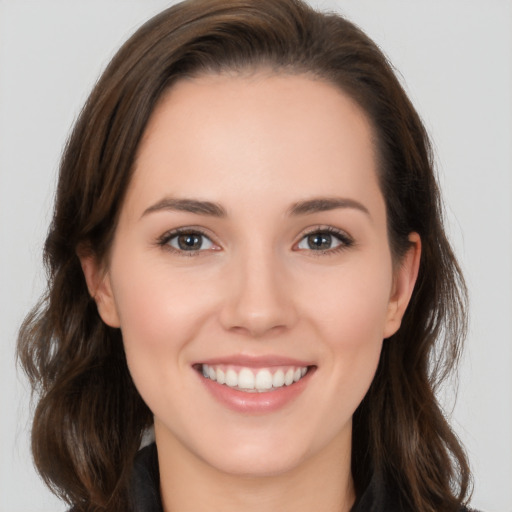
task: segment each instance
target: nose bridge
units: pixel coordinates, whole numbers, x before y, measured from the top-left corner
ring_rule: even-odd
[[[279,328],[283,329],[291,326],[295,318],[293,303],[286,277],[285,267],[279,254],[269,244],[260,244],[256,242],[248,245],[244,250],[240,250],[231,263],[230,277],[231,291],[224,304],[222,314],[222,320],[225,328],[244,331],[254,336],[259,337],[272,330]]]

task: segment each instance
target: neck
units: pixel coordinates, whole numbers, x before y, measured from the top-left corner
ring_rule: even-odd
[[[350,469],[350,439],[347,447],[347,439],[336,439],[320,452],[287,471],[271,476],[249,476],[222,472],[186,450],[176,439],[160,439],[157,433],[161,492],[164,512],[203,512],[220,509],[224,512],[262,512],[310,512],[314,510],[325,512],[348,512],[355,501],[355,494]]]

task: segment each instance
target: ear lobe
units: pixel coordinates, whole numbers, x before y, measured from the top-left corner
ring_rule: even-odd
[[[119,328],[120,324],[109,275],[99,263],[94,255],[89,251],[77,251],[78,255],[89,292],[89,293],[96,303],[99,315],[108,326]]]
[[[420,236],[414,232],[409,235],[409,241],[411,245],[394,272],[393,287],[388,306],[388,311],[386,325],[384,331],[384,338],[388,338],[397,332],[401,324],[402,319],[410,300],[417,279],[421,256],[421,241]]]

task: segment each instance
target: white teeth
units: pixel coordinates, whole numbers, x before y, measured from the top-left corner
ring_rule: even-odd
[[[219,384],[224,384],[226,381],[226,376],[224,372],[220,369],[218,369],[216,373],[217,373],[217,379],[216,379]]]
[[[272,386],[278,388],[276,387],[281,387],[284,385],[285,381],[285,375],[283,371],[284,370],[279,370],[273,375],[272,382]]]
[[[252,371],[244,367],[239,373],[238,378],[238,387],[242,389],[255,389],[255,379],[254,375]]]
[[[272,375],[269,370],[263,369],[258,371],[256,375],[255,384],[255,388],[259,390],[266,390],[271,389],[273,384],[273,380]]]
[[[273,374],[270,368],[263,368],[258,370],[247,368],[242,368],[238,370],[224,366],[219,367],[202,364],[202,373],[204,377],[233,388],[248,392],[264,392],[269,390],[283,387],[284,385],[289,386],[303,378],[307,373],[307,367],[292,367],[275,369]]]
[[[228,369],[226,373],[226,380],[225,384],[230,387],[237,387],[238,385],[238,374],[232,369]]]

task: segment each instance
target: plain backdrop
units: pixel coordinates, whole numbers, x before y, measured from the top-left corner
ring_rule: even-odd
[[[471,328],[459,381],[459,399],[454,407],[454,385],[447,386],[443,400],[470,455],[476,479],[473,506],[488,512],[512,512],[512,265],[512,1],[503,0],[312,0],[313,5],[340,10],[364,29],[390,57],[431,134],[437,153],[439,177],[446,201],[448,230],[467,278],[471,296]],[[0,457],[0,512],[61,512],[66,507],[48,492],[32,468],[29,444],[30,397],[24,377],[16,370],[14,355],[16,331],[23,318],[43,290],[44,276],[41,261],[42,246],[50,217],[59,156],[71,125],[98,75],[120,44],[145,20],[171,3],[161,0],[0,0]]]

